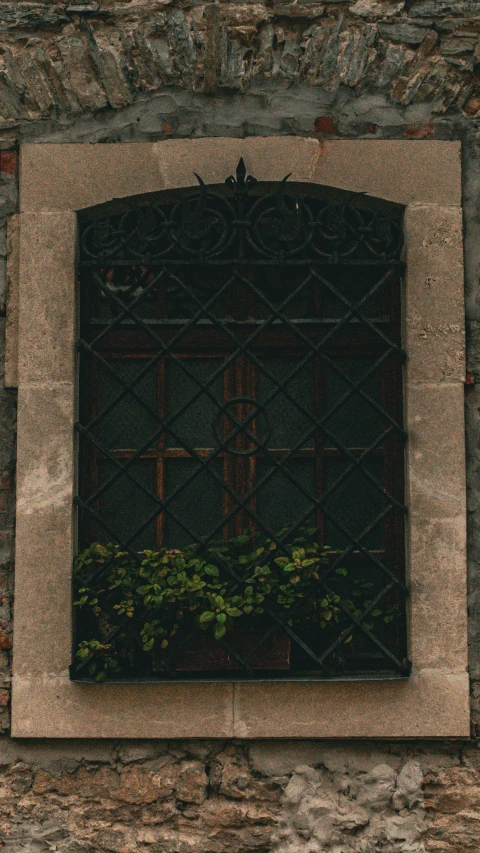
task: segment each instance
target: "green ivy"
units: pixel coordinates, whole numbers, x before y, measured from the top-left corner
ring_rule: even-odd
[[[79,661],[90,660],[89,674],[100,679],[120,671],[120,660],[129,654],[125,641],[125,631],[133,644],[146,655],[167,656],[180,640],[195,631],[206,631],[219,641],[235,626],[247,624],[260,619],[267,608],[277,612],[293,628],[300,626],[303,631],[314,627],[324,629],[338,622],[341,616],[339,593],[326,594],[320,582],[321,574],[336,552],[315,541],[316,530],[304,530],[292,543],[283,545],[280,553],[275,542],[247,532],[238,537],[211,543],[200,555],[192,548],[142,552],[140,564],[117,545],[94,543],[76,558],[74,576],[76,595],[75,606],[89,612],[89,637],[80,641],[75,654]],[[357,616],[368,604],[368,582],[356,579],[350,586],[352,599],[342,596],[343,605]],[[395,612],[378,608],[371,615],[374,620],[381,616],[386,623],[396,616]],[[347,580],[347,570],[339,566],[335,571],[337,581]],[[122,631],[108,639],[117,624],[123,624]]]

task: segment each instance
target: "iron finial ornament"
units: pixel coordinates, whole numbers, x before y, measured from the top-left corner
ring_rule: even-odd
[[[247,170],[242,156],[237,164],[235,177],[231,175],[225,179],[225,184],[231,189],[240,194],[248,194],[249,190],[257,183],[257,179],[251,175],[247,175]]]

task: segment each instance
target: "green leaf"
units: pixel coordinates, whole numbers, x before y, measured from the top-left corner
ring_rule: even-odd
[[[340,567],[335,570],[336,574],[343,576],[347,576],[348,573],[346,569],[342,567]]]
[[[221,624],[225,624],[227,617],[226,613],[222,613],[224,612],[220,613],[217,613],[216,618],[217,622]]]
[[[88,648],[82,648],[77,651],[76,656],[81,660],[87,659],[89,656],[90,652]]]
[[[220,639],[224,636],[226,632],[226,628],[225,625],[221,624],[217,624],[215,627],[214,632],[214,636],[216,640]]]
[[[256,566],[254,572],[254,578],[259,577],[263,577],[268,575],[271,574],[270,569],[266,566]]]
[[[305,557],[305,550],[304,548],[300,548],[294,551],[293,550],[292,556],[294,560],[303,560]]]
[[[199,623],[203,623],[211,621],[215,618],[215,614],[211,611],[205,611],[200,615],[199,619]]]

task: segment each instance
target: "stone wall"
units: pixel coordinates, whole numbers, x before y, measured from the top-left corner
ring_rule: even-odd
[[[278,0],[206,3],[196,0],[102,0],[98,2],[0,2],[0,124],[3,143],[23,138],[116,140],[122,138],[149,139],[177,135],[285,133],[363,135],[391,134],[398,127],[406,137],[434,136],[442,125],[417,127],[446,116],[475,117],[480,111],[478,76],[480,65],[480,7],[477,0]]]
[[[466,744],[431,743],[209,742],[14,742],[7,736],[13,591],[14,457],[15,394],[0,387],[0,729],[0,851],[86,853],[145,851],[168,853],[245,853],[275,850],[281,853],[422,853],[464,853],[478,850],[480,819],[480,591],[480,296],[479,286],[480,256],[480,0],[323,0],[201,3],[196,0],[100,0],[96,2],[0,2],[0,322],[3,335],[5,304],[6,219],[16,208],[16,147],[20,141],[129,141],[205,135],[228,136],[291,134],[359,138],[445,138],[463,141],[469,373],[466,394],[468,428],[470,620],[473,738]]]
[[[5,742],[0,755],[0,824],[4,851],[11,853],[99,853],[106,850],[115,853],[266,853],[403,853],[477,851],[480,798],[480,755],[475,745],[331,744],[299,741],[269,743],[179,742],[118,742],[18,744]]]

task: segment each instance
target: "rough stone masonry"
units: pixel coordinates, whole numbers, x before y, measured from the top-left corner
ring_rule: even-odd
[[[261,2],[182,0],[86,0],[31,2],[0,0],[0,302],[5,317],[6,220],[17,204],[16,148],[22,140],[115,142],[197,136],[296,135],[359,138],[462,139],[463,147],[469,383],[466,388],[468,433],[470,630],[472,697],[472,737],[469,743],[194,742],[13,742],[9,737],[9,695],[14,566],[15,393],[0,389],[0,721],[0,851],[82,853],[150,851],[154,853],[298,853],[466,853],[480,849],[480,565],[480,227],[480,0],[268,0]]]

